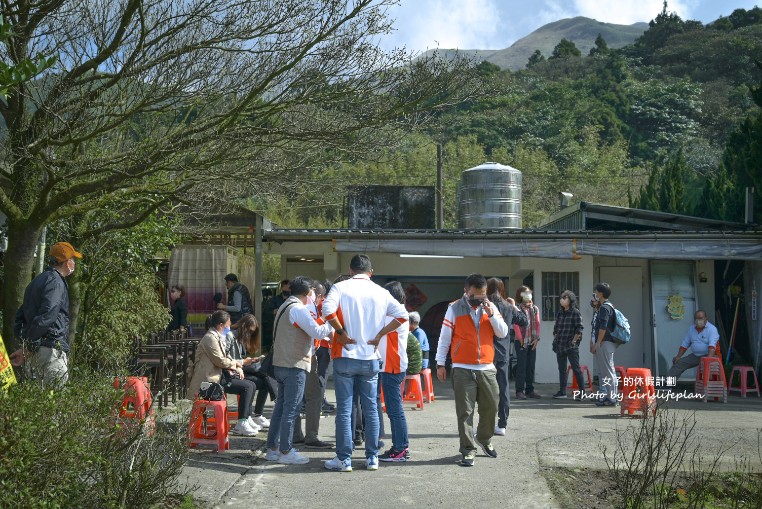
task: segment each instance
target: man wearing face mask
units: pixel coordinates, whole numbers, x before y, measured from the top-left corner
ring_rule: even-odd
[[[679,349],[678,353],[673,359],[673,364],[669,371],[668,376],[671,377],[679,378],[685,370],[698,366],[702,357],[709,356],[715,356],[716,349],[719,339],[719,335],[718,331],[714,325],[708,322],[706,314],[704,310],[697,310],[694,315],[694,325],[690,327]],[[692,353],[684,357],[682,357],[689,347]]]
[[[443,323],[437,349],[436,360],[438,365],[437,376],[440,381],[445,381],[447,376],[445,366],[448,350],[452,357],[452,381],[454,389],[457,421],[460,440],[461,466],[473,466],[478,442],[485,454],[492,458],[497,458],[497,452],[491,442],[495,429],[499,392],[496,369],[494,365],[494,337],[503,338],[509,334],[509,328],[496,307],[487,298],[487,281],[481,274],[471,274],[466,278],[463,297],[449,305]],[[479,422],[475,441],[473,431],[474,410],[478,404]]]
[[[81,259],[82,255],[69,242],[60,242],[51,246],[49,253],[50,266],[33,280],[26,288],[22,305],[16,313],[14,328],[14,335],[22,341],[22,348],[10,354],[10,362],[15,366],[20,366],[26,362],[27,374],[41,378],[45,385],[53,387],[63,385],[68,379],[69,327],[69,303],[68,288],[65,278],[73,273],[76,265],[75,258]]]

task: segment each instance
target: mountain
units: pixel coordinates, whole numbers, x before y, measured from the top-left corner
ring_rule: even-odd
[[[618,48],[631,44],[649,28],[648,23],[643,22],[630,25],[620,25],[600,22],[586,17],[577,17],[561,20],[545,25],[517,41],[508,48],[497,50],[459,50],[447,49],[429,50],[426,54],[436,52],[441,56],[450,57],[456,54],[465,55],[480,61],[484,60],[497,65],[504,69],[517,70],[525,68],[528,59],[538,48],[546,58],[551,55],[555,46],[564,38],[574,42],[578,49],[586,56],[600,33],[611,48]]]

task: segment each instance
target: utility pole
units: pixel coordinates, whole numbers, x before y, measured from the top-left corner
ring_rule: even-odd
[[[443,229],[443,164],[442,143],[437,143],[437,177],[436,200],[436,213],[437,229]]]

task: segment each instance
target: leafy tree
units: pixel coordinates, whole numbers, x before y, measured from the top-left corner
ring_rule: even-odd
[[[754,220],[757,224],[762,222],[762,110],[758,109],[746,118],[728,140],[723,157],[723,163],[731,178],[736,184],[736,195],[741,195],[747,187],[754,187],[755,191],[754,200]],[[759,85],[751,90],[751,96],[757,107],[762,108],[762,80]],[[762,63],[756,62],[757,67],[762,68]]]
[[[344,0],[285,0],[277,2],[241,2],[234,0],[127,0],[120,2],[55,0],[38,2],[3,3],[0,13],[14,28],[12,37],[0,45],[0,60],[17,67],[34,51],[56,62],[35,81],[14,83],[0,109],[4,121],[0,149],[0,209],[7,217],[8,250],[5,257],[4,317],[13,316],[29,278],[39,233],[47,224],[108,210],[99,220],[86,221],[89,230],[78,232],[81,242],[109,231],[134,227],[162,208],[179,201],[231,201],[239,197],[295,186],[338,157],[359,158],[380,146],[397,144],[402,131],[387,126],[413,126],[425,121],[430,108],[453,103],[474,93],[472,64],[429,57],[412,62],[405,52],[382,53],[375,42],[391,26],[384,12],[392,0],[358,0],[348,5]],[[11,337],[11,320],[4,320],[4,336]]]
[[[642,36],[638,38],[634,46],[639,55],[648,58],[659,49],[665,46],[670,37],[676,34],[682,33],[685,29],[685,22],[674,12],[667,12],[667,1],[664,0],[662,11],[654,19],[649,22],[649,29],[644,32]]]
[[[545,57],[539,49],[536,49],[534,53],[530,56],[527,63],[526,68],[530,68],[541,62],[545,61]]]
[[[576,57],[580,57],[581,53],[580,51],[573,42],[564,38],[555,46],[551,56],[550,56],[548,60],[560,59],[564,59]]]
[[[603,36],[599,33],[595,40],[595,46],[590,49],[589,56],[593,57],[596,56],[602,56],[607,55],[610,51],[608,46]]]
[[[685,192],[685,181],[687,177],[688,168],[681,147],[667,162],[660,176],[659,191],[659,211],[680,214],[687,214],[690,212],[687,208]]]
[[[658,183],[659,183],[661,172],[658,167],[651,168],[651,170],[646,184],[640,190],[638,197],[631,206],[634,206],[641,209],[658,211],[660,208]]]
[[[742,198],[732,175],[730,175],[724,165],[720,164],[718,171],[714,174],[704,180],[701,202],[696,204],[693,213],[695,216],[728,221],[742,221]]]

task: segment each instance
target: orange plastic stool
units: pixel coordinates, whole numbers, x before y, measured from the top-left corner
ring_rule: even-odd
[[[130,418],[142,420],[147,418],[151,413],[152,399],[149,382],[146,377],[135,377],[133,376],[126,379],[124,385],[124,390],[125,394],[123,398],[121,407],[119,411],[119,417],[126,418]],[[113,387],[117,388],[121,385],[119,379],[115,379]]]
[[[757,396],[760,397],[759,383],[754,368],[750,366],[734,366],[731,375],[731,379],[728,390],[731,391],[737,391],[741,392],[742,397],[746,397],[746,392],[756,392]],[[749,388],[748,383],[748,375],[751,374],[753,378],[754,386]],[[739,373],[739,379],[738,381],[740,385],[735,385],[735,374]]]
[[[654,416],[656,413],[656,397],[654,381],[650,369],[644,368],[628,368],[620,386],[622,394],[622,398],[620,406],[620,415],[625,415],[626,411],[628,415],[632,415],[636,412],[642,412],[642,416],[647,415],[650,411]]]
[[[384,393],[383,388],[382,388],[380,383],[379,382],[380,391],[380,395],[381,407],[383,412],[386,412],[386,407],[384,397]]]
[[[431,369],[427,368],[426,369],[422,369],[420,374],[423,378],[424,386],[425,388],[423,396],[425,401],[429,403],[433,402],[435,399]]]
[[[587,380],[585,386],[585,390],[592,392],[593,388],[592,379],[590,371],[587,365],[581,365],[580,369],[583,375],[583,380],[586,374]],[[567,377],[567,386],[570,373],[572,373],[572,382],[571,389],[573,390],[575,389],[580,390],[576,377],[573,375],[571,366],[568,366],[566,375]]]
[[[695,384],[694,388],[696,393],[701,394],[704,402],[708,402],[709,398],[716,400],[722,399],[724,403],[727,403],[727,393],[728,393],[724,370],[721,360],[717,357],[704,356],[700,359],[700,363],[697,370]]]
[[[622,366],[615,366],[615,373],[619,378],[618,385],[620,385],[621,387],[622,381],[626,375],[626,368]]]
[[[189,444],[192,449],[200,445],[212,445],[216,451],[223,452],[230,447],[228,435],[228,418],[227,405],[226,401],[209,401],[197,398],[194,402],[191,414],[189,432]],[[212,416],[207,415],[211,411]]]
[[[406,375],[401,385],[401,393],[403,402],[416,402],[416,407],[422,409],[424,408],[423,392],[420,375],[416,374],[417,375]]]

